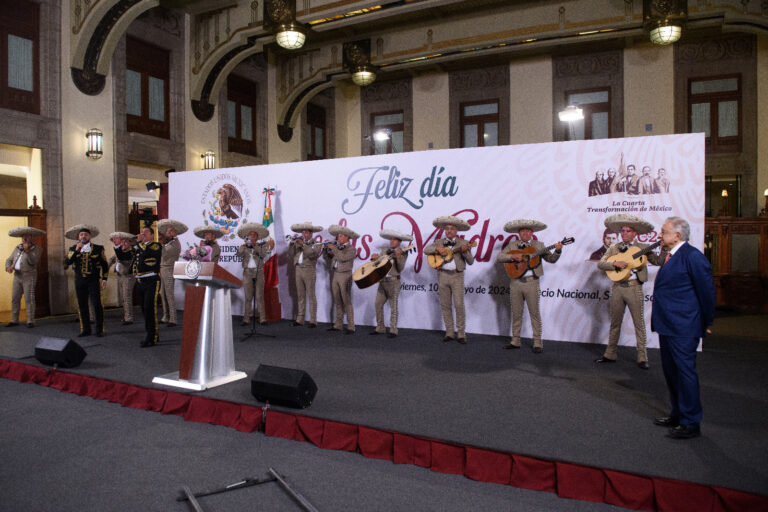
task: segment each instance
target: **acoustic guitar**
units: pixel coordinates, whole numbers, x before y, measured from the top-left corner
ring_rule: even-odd
[[[523,249],[514,249],[506,251],[506,254],[513,255],[523,255],[521,262],[513,261],[504,264],[506,273],[512,278],[519,278],[528,270],[537,268],[541,263],[541,256],[547,253],[557,245],[555,243],[537,251],[533,246],[528,246]],[[563,245],[568,245],[574,242],[576,238],[570,237],[568,238],[563,238],[559,243]]]
[[[359,289],[364,289],[378,282],[387,275],[393,264],[394,256],[394,252],[380,255],[378,259],[364,264],[353,272],[353,280]],[[410,245],[401,249],[403,253],[407,253],[416,250],[416,245]]]
[[[444,256],[437,253],[433,254],[427,255],[427,259],[428,263],[432,268],[436,269],[440,269],[442,265],[452,260],[454,253],[453,248],[445,247],[448,251],[448,255]],[[479,244],[475,241],[468,243],[469,247],[475,247]]]
[[[663,242],[660,240],[642,250],[636,246],[630,247],[625,251],[609,257],[606,261],[610,262],[623,261],[627,263],[627,267],[623,269],[618,269],[614,267],[614,269],[605,271],[608,277],[615,282],[623,282],[630,278],[632,270],[644,267],[647,263],[647,254],[651,252]]]

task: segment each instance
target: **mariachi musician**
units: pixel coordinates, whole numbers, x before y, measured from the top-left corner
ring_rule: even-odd
[[[135,283],[135,278],[131,266],[134,255],[132,247],[135,243],[136,236],[132,234],[124,232],[113,232],[108,236],[114,245],[114,255],[109,261],[110,266],[115,265],[114,271],[118,281],[118,288],[122,300],[123,312],[123,318],[122,325],[126,325],[133,324],[133,291]]]
[[[352,273],[353,262],[356,256],[356,250],[349,240],[360,238],[357,233],[345,226],[331,225],[328,229],[329,233],[336,238],[335,243],[327,245],[325,256],[331,263],[332,273],[331,285],[335,315],[334,325],[327,331],[338,331],[342,329],[344,316],[346,314],[347,327],[343,330],[344,334],[354,334],[355,330],[354,315],[354,307],[351,299]]]
[[[160,292],[161,285],[160,280],[160,271],[162,263],[163,246],[154,240],[154,231],[149,227],[144,227],[141,231],[132,250],[134,257],[132,267],[132,272],[135,276],[145,324],[145,337],[139,346],[144,348],[156,345],[159,340],[159,332],[157,320],[157,298]]]
[[[298,301],[298,312],[292,326],[302,326],[306,320],[306,301],[309,300],[309,320],[308,327],[315,328],[317,321],[316,278],[316,265],[323,248],[321,243],[316,243],[312,234],[322,231],[323,227],[314,225],[308,221],[300,224],[294,224],[289,228],[300,235],[292,237],[288,234],[288,256],[295,269],[295,282]]]
[[[474,257],[470,251],[471,247],[470,243],[462,238],[457,237],[457,231],[467,231],[470,227],[467,221],[455,216],[441,216],[433,220],[433,226],[444,231],[445,237],[437,240],[423,249],[423,254],[428,255],[438,255],[444,258],[453,256],[437,268],[438,274],[438,293],[445,326],[445,336],[442,342],[448,342],[454,340],[454,327],[452,301],[456,311],[456,329],[458,333],[458,343],[466,344],[465,324],[466,318],[464,299],[465,290],[464,285],[464,273],[466,266],[474,263]]]
[[[400,285],[401,273],[404,269],[408,254],[401,247],[402,241],[413,241],[413,236],[392,229],[380,230],[380,236],[389,241],[389,246],[381,249],[381,254],[390,256],[392,261],[391,267],[387,274],[380,280],[375,301],[375,307],[377,324],[376,329],[370,332],[371,335],[386,333],[384,319],[384,304],[389,300],[390,308],[390,324],[388,337],[393,338],[398,335],[398,300],[401,286]],[[380,258],[379,253],[374,253],[370,258],[374,261]]]
[[[219,262],[221,251],[221,247],[216,240],[224,236],[224,232],[217,228],[212,226],[201,225],[192,230],[196,237],[201,238],[200,246],[205,247],[210,251],[210,258],[205,259],[215,263]]]
[[[95,311],[96,329],[96,335],[102,337],[104,332],[104,319],[101,292],[106,287],[109,267],[103,246],[91,242],[91,238],[98,236],[99,231],[94,225],[80,224],[71,228],[65,233],[65,237],[72,240],[77,240],[77,244],[70,247],[65,260],[65,265],[72,266],[75,276],[75,289],[78,305],[80,325],[80,337],[91,335],[91,327],[88,302],[92,303]]]
[[[158,231],[163,235],[162,254],[162,258],[160,264],[160,277],[161,285],[160,292],[162,303],[163,314],[160,323],[167,323],[169,327],[177,325],[177,318],[175,298],[175,280],[173,274],[175,262],[179,259],[181,252],[181,246],[178,236],[186,232],[189,229],[186,225],[178,221],[170,219],[162,219],[157,224]]]
[[[11,229],[7,235],[14,237],[19,237],[23,240],[14,249],[5,263],[6,272],[13,274],[12,294],[11,303],[12,307],[11,314],[11,319],[7,327],[18,326],[22,294],[25,300],[27,320],[27,327],[34,327],[36,301],[35,300],[35,289],[38,273],[38,263],[43,252],[42,248],[33,242],[33,237],[45,235],[45,231],[33,227],[24,226]]]
[[[539,353],[543,352],[541,317],[539,308],[540,290],[539,280],[543,274],[543,265],[539,264],[533,268],[525,262],[526,268],[518,277],[510,277],[510,294],[512,325],[512,337],[509,344],[505,345],[504,349],[516,349],[521,347],[520,335],[521,331],[524,303],[527,303],[532,326],[533,338],[533,353]],[[533,233],[546,229],[547,225],[537,220],[527,219],[516,219],[506,223],[503,230],[509,233],[518,233],[520,240],[512,240],[503,247],[497,257],[497,263],[523,263],[528,248],[532,248],[536,252],[546,249],[544,243],[532,239]],[[550,263],[554,263],[559,259],[562,249],[562,243],[556,243],[554,253],[546,252],[539,257]]]
[[[638,367],[645,370],[649,369],[646,347],[646,329],[644,319],[644,297],[642,286],[648,279],[647,266],[643,265],[630,271],[626,280],[613,282],[609,304],[611,321],[608,344],[603,355],[594,361],[598,363],[616,363],[618,342],[625,309],[629,308],[634,325],[636,337]],[[621,271],[628,267],[628,262],[615,258],[619,255],[639,250],[647,250],[650,245],[637,242],[636,238],[637,234],[646,234],[653,231],[653,225],[644,219],[633,215],[620,213],[606,218],[604,222],[605,227],[620,234],[621,241],[610,246],[598,264],[598,268],[607,272]],[[652,252],[647,253],[647,261],[658,266],[663,264],[666,253],[663,249],[659,255]]]
[[[274,249],[275,243],[273,239],[263,240],[269,237],[269,230],[260,223],[244,223],[237,231],[237,235],[246,241],[238,250],[236,254],[241,260],[243,268],[243,275],[242,279],[245,297],[244,314],[240,325],[249,325],[253,308],[253,301],[255,297],[261,326],[267,324],[264,295],[264,286],[265,280],[264,265],[268,251]]]

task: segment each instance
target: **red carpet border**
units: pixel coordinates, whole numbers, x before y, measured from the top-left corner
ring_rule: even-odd
[[[128,407],[182,416],[184,420],[226,426],[245,433],[262,430],[269,436],[310,443],[321,448],[357,452],[366,457],[391,461],[396,464],[413,464],[441,473],[462,475],[473,480],[514,486],[520,488],[557,493],[558,497],[604,503],[637,510],[687,512],[719,512],[768,511],[768,497],[730,489],[664,478],[650,477],[562,462],[539,459],[372,428],[271,410],[267,410],[266,421],[262,426],[263,408],[140,386],[0,359],[0,377],[25,383],[32,383],[99,400],[106,400]]]

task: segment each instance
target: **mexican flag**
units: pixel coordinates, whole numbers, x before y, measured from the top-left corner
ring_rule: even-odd
[[[264,265],[265,281],[265,290],[278,286],[278,268],[276,254],[276,246],[274,250],[268,251],[266,260]],[[262,189],[265,196],[264,211],[262,223],[269,231],[269,238],[275,239],[274,227],[273,206],[272,202],[275,195],[275,189],[269,187]]]

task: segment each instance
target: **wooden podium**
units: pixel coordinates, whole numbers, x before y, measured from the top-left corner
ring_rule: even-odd
[[[217,264],[210,262],[193,261],[176,261],[174,268],[174,278],[187,281],[182,329],[181,351],[178,371],[153,378],[154,383],[200,391],[248,377],[245,372],[236,371],[234,367],[234,356],[230,290],[241,286],[242,282]]]

